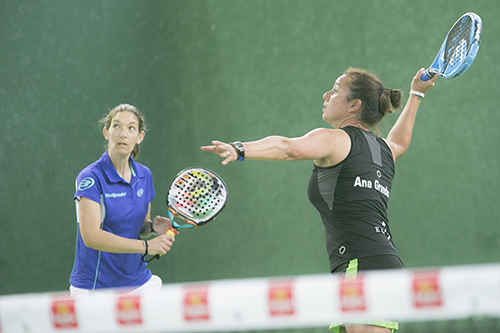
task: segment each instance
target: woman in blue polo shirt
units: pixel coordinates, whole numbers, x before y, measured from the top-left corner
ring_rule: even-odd
[[[151,220],[151,202],[155,195],[151,170],[135,161],[139,153],[139,145],[145,137],[145,129],[144,118],[138,109],[131,105],[123,104],[112,109],[103,120],[103,135],[108,142],[107,149],[100,159],[83,169],[77,177],[75,198],[78,222],[75,260],[70,279],[70,290],[72,295],[87,294],[99,289],[110,288],[128,288],[134,290],[159,289],[162,283],[161,279],[150,272],[142,258],[144,254],[166,254],[170,249],[174,241],[174,236],[165,234],[171,224],[169,219],[158,216]],[[160,235],[150,240],[140,240],[149,237],[154,232]]]

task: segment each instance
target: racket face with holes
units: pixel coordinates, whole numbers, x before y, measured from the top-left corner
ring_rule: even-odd
[[[428,70],[430,73],[438,74],[444,78],[452,79],[461,76],[470,67],[476,56],[481,42],[482,24],[481,18],[475,13],[470,12],[465,14],[457,20],[448,33],[434,61]]]
[[[199,167],[190,167],[179,172],[172,183],[167,196],[167,206],[169,210],[183,218],[187,222],[193,226],[200,226],[209,222],[215,218],[225,206],[227,199],[227,187],[223,180],[214,172],[205,168]]]

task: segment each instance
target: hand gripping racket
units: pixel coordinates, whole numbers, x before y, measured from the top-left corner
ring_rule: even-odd
[[[180,229],[188,229],[198,227],[210,222],[219,214],[226,204],[228,191],[225,183],[222,178],[212,171],[201,167],[189,167],[178,173],[171,185],[166,199],[167,207],[167,212],[171,221],[172,226],[167,233],[176,235]],[[177,223],[173,218],[180,217],[182,224]],[[153,258],[160,258],[159,253]]]
[[[422,74],[421,79],[424,81],[430,80],[436,74],[448,79],[458,78],[470,67],[474,60],[480,47],[482,28],[482,20],[476,13],[468,12],[459,18],[452,27],[448,33],[434,61],[428,69]]]

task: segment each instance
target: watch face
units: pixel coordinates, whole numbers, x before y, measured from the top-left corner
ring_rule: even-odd
[[[245,149],[243,144],[241,143],[243,142],[236,141],[234,142],[230,142],[229,144],[234,148],[237,153],[238,157],[238,161],[243,161],[245,157]]]
[[[238,141],[230,143],[236,150],[239,156],[243,157],[244,155],[244,147],[242,143]]]

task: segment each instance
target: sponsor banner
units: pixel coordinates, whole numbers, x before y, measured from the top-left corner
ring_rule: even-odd
[[[135,295],[131,296],[122,295],[117,298],[116,305],[116,317],[118,324],[123,326],[140,325],[143,321],[141,311],[141,299],[139,295]]]
[[[340,296],[341,308],[342,312],[362,311],[366,311],[366,305],[364,285],[364,280],[363,276],[359,275],[356,279],[349,280],[345,280],[340,283]]]
[[[57,329],[74,329],[78,328],[78,324],[77,317],[75,309],[75,299],[52,299],[51,310],[52,320],[53,326]]]
[[[189,322],[196,321],[206,321],[210,320],[209,295],[209,288],[207,284],[203,286],[198,286],[194,287],[190,286],[184,289],[184,299],[183,303],[184,307],[184,319]]]
[[[295,308],[294,303],[295,303],[293,286],[294,288],[293,280],[286,280],[284,281],[270,281],[269,286],[269,313],[271,317],[292,316],[295,314]]]
[[[163,332],[227,332],[328,326],[332,321],[355,322],[382,318],[404,322],[413,320],[453,320],[481,316],[500,317],[500,264],[459,267],[446,267],[416,270],[369,271],[359,275],[356,279],[344,280],[343,276],[327,274],[272,278],[207,281],[199,283],[175,284],[166,284],[155,294],[113,292],[74,298],[65,293],[49,293],[0,296],[0,332],[29,332],[36,333],[89,332],[116,333],[134,331]]]
[[[439,274],[439,270],[429,271],[414,272],[412,279],[413,306],[417,308],[441,307],[443,304],[442,289],[440,283]]]

